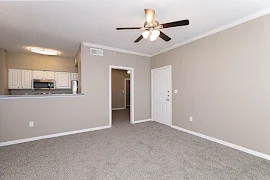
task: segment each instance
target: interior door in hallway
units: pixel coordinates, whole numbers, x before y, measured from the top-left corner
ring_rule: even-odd
[[[154,121],[170,126],[172,125],[172,87],[171,72],[171,66],[161,67],[163,68],[152,69],[151,75],[152,77],[152,115],[153,121]]]
[[[126,105],[126,106],[130,106],[130,79],[125,79],[126,83],[125,82],[126,88],[126,92],[125,90],[126,93],[126,97],[125,99],[126,103],[125,101]]]

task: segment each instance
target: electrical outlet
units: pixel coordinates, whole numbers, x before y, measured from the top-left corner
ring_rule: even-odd
[[[34,122],[32,121],[30,122],[29,123],[29,127],[33,127],[34,126]]]
[[[202,120],[199,122],[202,124],[204,124],[204,121]]]
[[[191,115],[189,121],[192,122],[193,121],[193,117]]]
[[[178,94],[178,90],[176,88],[174,91],[175,94]]]

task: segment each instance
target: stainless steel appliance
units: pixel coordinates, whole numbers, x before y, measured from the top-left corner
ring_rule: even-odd
[[[77,94],[78,92],[78,81],[71,81],[72,89],[72,94]]]
[[[55,89],[55,80],[51,80],[45,79],[47,80],[38,79],[34,79],[32,82],[32,89],[36,90],[38,89],[42,90],[46,90]]]

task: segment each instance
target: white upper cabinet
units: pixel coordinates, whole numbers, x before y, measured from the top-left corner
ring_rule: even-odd
[[[32,87],[32,71],[30,70],[21,70],[21,76],[22,74],[21,79],[21,88],[24,89],[31,89]]]
[[[8,80],[8,89],[31,89],[32,87],[32,71],[30,70],[13,69],[9,69]]]
[[[55,72],[56,90],[57,89],[71,89],[71,73],[63,72]]]
[[[78,78],[78,73],[71,73],[71,81],[75,81],[76,80],[77,82]]]
[[[41,71],[33,70],[32,73],[33,79],[55,79],[55,72],[51,71]]]
[[[44,71],[43,76],[44,79],[55,79],[55,72],[51,71]]]
[[[33,69],[32,74],[33,79],[43,79],[44,73],[44,71],[40,71],[34,70]]]
[[[9,69],[8,80],[8,89],[32,89],[32,83],[33,79],[46,79],[55,80],[56,86],[55,84],[56,89],[71,89],[71,80],[78,80],[78,73],[61,72],[45,71],[34,70],[14,69]]]
[[[21,73],[22,71],[18,69],[9,69],[8,74],[8,89],[20,89],[21,87]]]

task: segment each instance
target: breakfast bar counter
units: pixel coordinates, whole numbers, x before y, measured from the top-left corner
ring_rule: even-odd
[[[82,96],[85,94],[38,94],[36,95],[0,95],[0,100],[3,99],[14,99],[29,98],[47,98],[62,97],[73,97]]]

